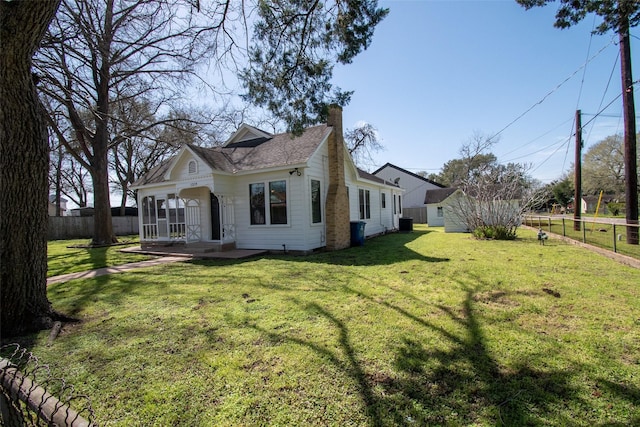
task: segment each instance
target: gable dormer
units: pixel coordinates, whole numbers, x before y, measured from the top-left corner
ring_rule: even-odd
[[[185,179],[194,178],[199,175],[208,174],[212,172],[211,168],[204,159],[200,156],[187,144],[184,144],[180,150],[172,160],[170,165],[165,172],[164,179],[168,180]]]
[[[242,124],[238,130],[230,137],[224,145],[224,147],[234,148],[235,147],[255,147],[273,138],[273,135],[267,132],[246,124]]]

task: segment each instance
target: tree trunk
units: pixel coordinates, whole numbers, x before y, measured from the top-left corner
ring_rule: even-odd
[[[36,2],[28,1],[0,1],[0,41],[2,48],[0,59],[0,164],[0,288],[0,337],[13,336],[51,326],[53,312],[46,293],[47,249],[48,173],[49,151],[44,113],[38,98],[31,72],[31,59],[59,4],[59,0],[41,0]]]
[[[98,149],[97,142],[94,146],[94,162],[91,171],[93,183],[94,195],[94,235],[92,241],[92,245],[107,245],[118,242],[113,232],[112,218],[110,204],[110,199],[108,165],[106,150],[102,155],[102,150]]]

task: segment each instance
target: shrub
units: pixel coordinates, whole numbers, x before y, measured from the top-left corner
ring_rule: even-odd
[[[473,234],[475,238],[480,239],[510,240],[514,240],[517,236],[516,235],[516,227],[508,227],[500,225],[490,226],[492,225],[484,225],[474,229]]]

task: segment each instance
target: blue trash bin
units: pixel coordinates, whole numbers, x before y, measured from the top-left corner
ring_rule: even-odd
[[[363,221],[350,221],[351,242],[351,246],[363,246],[365,239],[365,227],[366,223]]]

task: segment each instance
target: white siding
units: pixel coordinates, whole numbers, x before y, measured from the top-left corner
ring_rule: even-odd
[[[399,177],[398,185],[405,190],[403,197],[403,207],[413,208],[416,207],[424,207],[425,194],[427,190],[441,188],[438,186],[412,175],[390,166],[386,166],[375,174],[377,176],[390,182],[394,182]]]
[[[439,226],[444,226],[444,215],[439,217],[438,214],[438,207],[443,207],[442,204],[426,204],[427,214],[427,220],[428,226],[433,227]],[[443,215],[444,213],[444,207],[443,209]]]
[[[308,225],[308,213],[305,188],[307,180],[303,171],[300,177],[295,174],[291,175],[286,171],[280,171],[240,176],[236,177],[235,194],[236,247],[242,249],[295,250],[305,251],[313,248],[308,247],[306,237]],[[269,182],[281,180],[286,181],[287,199],[287,225],[269,225],[269,205],[266,206],[267,214],[267,224],[261,225],[252,225],[250,220],[249,185],[255,183],[264,183],[266,198],[267,196]]]

